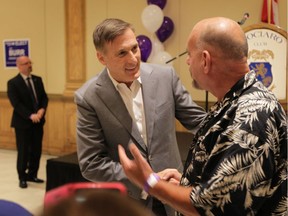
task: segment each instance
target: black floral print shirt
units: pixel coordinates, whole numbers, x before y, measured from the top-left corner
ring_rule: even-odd
[[[201,215],[227,215],[231,216],[242,215],[287,215],[287,121],[285,113],[280,103],[278,103],[277,98],[260,83],[256,79],[255,72],[251,71],[238,81],[234,86],[225,96],[223,100],[216,103],[210,110],[200,129],[197,133],[193,140],[186,162],[180,185],[193,187],[190,197],[192,205],[196,207],[198,211]]]

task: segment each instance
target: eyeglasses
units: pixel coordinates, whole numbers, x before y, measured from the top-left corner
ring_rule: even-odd
[[[19,64],[22,65],[29,65],[30,63],[30,65],[34,64],[30,61],[27,62]]]

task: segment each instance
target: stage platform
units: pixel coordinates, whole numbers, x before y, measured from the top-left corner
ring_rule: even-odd
[[[46,191],[48,191],[59,186],[61,186],[67,183],[78,182],[83,182],[87,181],[81,174],[78,161],[77,154],[76,152],[71,154],[62,156],[57,158],[49,159],[47,160],[46,169],[47,182],[46,183]]]

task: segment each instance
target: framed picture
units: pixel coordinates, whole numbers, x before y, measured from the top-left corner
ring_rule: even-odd
[[[255,71],[257,75],[257,79],[261,81],[267,88],[273,92],[287,111],[287,96],[288,92],[287,85],[287,32],[279,27],[279,26],[263,23],[247,26],[244,30],[248,43],[249,48],[248,55],[248,61],[250,69]]]

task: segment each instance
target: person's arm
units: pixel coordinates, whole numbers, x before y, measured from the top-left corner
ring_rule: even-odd
[[[45,113],[45,109],[44,108],[40,108],[37,112],[37,114],[40,120],[44,115]]]
[[[177,186],[168,182],[161,180],[154,187],[149,189],[149,194],[156,197],[164,203],[166,203],[181,213],[186,216],[194,216],[199,215],[197,211],[193,206],[190,200],[190,194],[192,189],[191,187],[187,187],[187,188],[181,186]]]
[[[31,119],[33,123],[39,123],[44,116],[47,109],[48,103],[48,97],[45,90],[43,82],[41,77],[34,77],[33,75],[33,79],[37,80],[36,81],[35,83],[34,81],[34,85],[37,96],[39,109],[38,108],[37,113],[31,115],[30,118]]]
[[[48,106],[48,102],[49,100],[46,92],[44,86],[43,82],[41,77],[37,77],[39,78],[39,81],[37,83],[37,93],[39,105],[39,109],[37,113],[41,119],[44,116]]]
[[[9,80],[7,84],[7,94],[11,104],[13,107],[15,112],[23,118],[29,120],[31,116],[32,113],[29,108],[26,107],[26,106],[21,99],[24,96],[20,95],[22,94],[19,89],[16,82]]]
[[[172,68],[172,85],[175,101],[175,116],[176,118],[183,126],[194,134],[196,133],[199,128],[200,123],[203,121],[207,114],[204,109],[193,101],[191,96],[190,94],[183,85],[176,73]]]
[[[193,206],[190,200],[190,195],[192,188],[190,187],[184,188],[186,187],[177,186],[168,182],[163,180],[159,180],[153,188],[149,188],[149,194],[156,197],[163,202],[166,203],[185,215],[199,215],[195,208]],[[146,181],[150,175],[153,171],[149,165],[143,157],[137,147],[132,143],[129,148],[135,160],[130,160],[127,156],[124,149],[120,144],[118,147],[120,161],[125,172],[129,179],[141,188],[144,188]]]
[[[179,185],[180,183],[181,177],[182,175],[177,169],[173,169],[170,168],[166,169],[157,173],[161,179],[167,181],[176,185]]]

